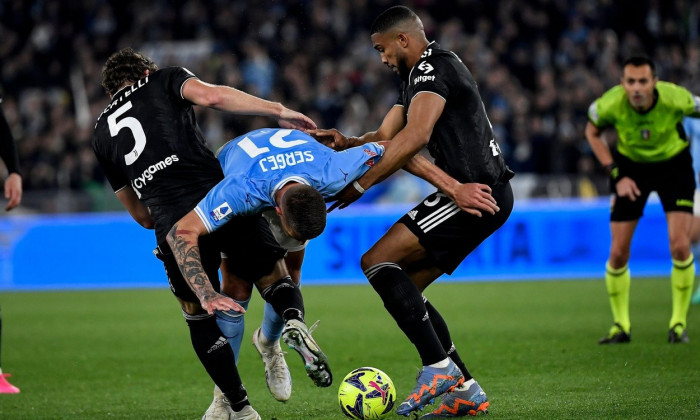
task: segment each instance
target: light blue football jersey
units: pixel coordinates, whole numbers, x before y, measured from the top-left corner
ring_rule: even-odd
[[[233,216],[254,214],[276,206],[273,195],[288,182],[296,182],[309,185],[318,190],[324,198],[333,197],[345,187],[366,172],[384,153],[384,147],[375,142],[337,152],[319,143],[312,137],[301,131],[288,129],[267,129],[254,130],[232,140],[222,147],[218,156],[225,177],[200,201],[195,210],[209,232],[217,229]]]

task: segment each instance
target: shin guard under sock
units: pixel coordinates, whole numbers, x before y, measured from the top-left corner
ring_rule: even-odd
[[[433,305],[423,296],[424,303],[431,323],[435,332],[448,356],[458,367],[464,376],[466,380],[472,379],[472,377],[456,350],[451,338],[447,325],[443,318]]]
[[[630,272],[627,264],[617,269],[612,267],[609,262],[606,265],[606,273],[605,278],[606,286],[609,297],[613,318],[615,323],[620,325],[625,333],[629,333],[631,325],[629,310],[630,282],[631,284]]]
[[[446,359],[447,355],[441,344],[431,323],[424,303],[421,294],[406,274],[396,263],[380,263],[365,270],[365,274],[370,283],[381,298],[385,307],[395,320],[400,328],[416,348],[421,358],[423,365],[427,366]]]
[[[270,342],[275,342],[279,340],[281,336],[284,325],[284,321],[275,311],[271,304],[265,302],[263,318],[261,325],[261,331],[266,340]]]
[[[695,277],[695,265],[694,256],[690,255],[685,261],[681,261],[673,259],[673,266],[671,274],[672,296],[672,317],[669,324],[669,328],[673,328],[675,325],[680,324],[685,328],[687,324],[687,316],[693,291],[692,287]]]
[[[192,345],[200,361],[211,378],[233,405],[239,406],[238,411],[247,404],[247,394],[236,367],[233,352],[225,337],[223,337],[214,317],[208,314],[190,315],[183,312],[189,328]]]
[[[274,310],[285,322],[290,319],[295,319],[304,322],[304,308],[303,299],[299,288],[292,280],[290,276],[286,276],[261,291],[261,295],[265,301],[271,305]]]
[[[245,318],[244,313],[236,312],[231,310],[224,312],[215,310],[216,322],[224,336],[228,341],[234,354],[236,365],[237,363],[245,327]],[[247,310],[250,299],[244,301],[234,300],[234,301]]]

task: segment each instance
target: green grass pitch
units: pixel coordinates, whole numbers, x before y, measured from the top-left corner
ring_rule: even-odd
[[[631,302],[633,333],[631,344],[602,347],[596,343],[612,323],[603,280],[475,283],[436,283],[425,293],[447,320],[460,354],[491,400],[490,419],[572,419],[577,418],[632,419],[650,418],[699,419],[700,411],[700,307],[692,306],[689,316],[690,344],[672,346],[666,342],[670,311],[670,285],[668,279],[633,279]],[[0,419],[200,419],[210,402],[213,386],[192,351],[186,325],[178,306],[168,290],[131,290],[123,291],[29,292],[0,294],[3,320],[2,366],[22,392],[17,395],[0,395]],[[305,375],[300,358],[291,350],[287,356],[294,383],[292,398],[285,405],[274,400],[265,387],[262,364],[250,343],[251,332],[259,325],[263,306],[257,294],[251,302],[239,368],[253,405],[264,419],[344,419],[337,405],[337,383],[348,371],[361,366],[376,366],[390,375],[397,387],[399,401],[412,389],[420,362],[416,352],[396,326],[369,285],[352,286],[304,286],[308,323],[322,319],[314,335],[329,357],[336,382],[329,388],[317,389]],[[404,418],[391,414],[390,419]]]

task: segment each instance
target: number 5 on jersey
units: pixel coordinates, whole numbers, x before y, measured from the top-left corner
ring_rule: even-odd
[[[135,117],[126,117],[117,122],[117,119],[133,107],[132,106],[131,100],[123,105],[107,118],[108,123],[111,136],[115,137],[123,127],[130,129],[134,138],[135,142],[134,148],[124,156],[126,165],[132,165],[138,158],[145,147],[146,143],[146,136],[141,124]]]

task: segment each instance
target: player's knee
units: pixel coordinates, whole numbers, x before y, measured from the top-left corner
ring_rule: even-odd
[[[222,274],[222,292],[226,295],[238,301],[245,301],[251,298],[252,292],[253,284],[236,276]]]
[[[624,266],[628,263],[630,255],[629,249],[620,249],[612,248],[610,252],[609,263],[611,267],[615,269],[620,268]]]
[[[687,260],[690,255],[690,241],[686,238],[679,238],[671,241],[671,258],[678,261],[683,261]]]
[[[364,271],[373,266],[384,261],[381,261],[371,250],[362,255],[361,260],[361,267],[363,271]]]
[[[199,302],[194,302],[186,301],[179,299],[182,310],[184,314],[191,315],[198,315],[206,312],[202,307]]]

